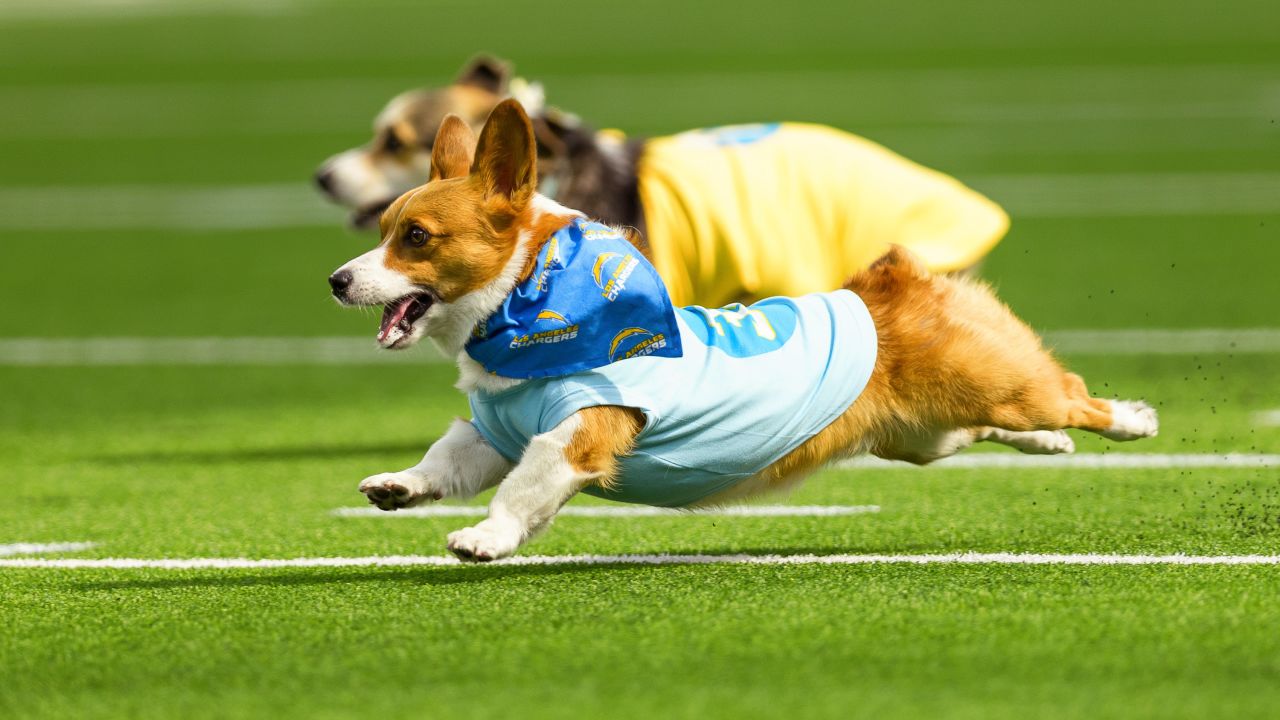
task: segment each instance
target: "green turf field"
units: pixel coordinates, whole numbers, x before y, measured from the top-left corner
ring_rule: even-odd
[[[474,521],[458,517],[337,517],[335,509],[361,506],[360,478],[409,465],[465,406],[446,364],[291,364],[285,363],[99,365],[15,360],[14,340],[367,337],[372,356],[373,317],[333,307],[324,276],[369,245],[305,187],[323,157],[366,140],[371,117],[395,91],[446,81],[469,54],[485,49],[513,58],[520,73],[545,82],[549,99],[598,124],[649,135],[726,122],[812,119],[858,132],[980,187],[1010,209],[1015,227],[983,269],[1014,309],[1045,332],[1215,329],[1264,340],[1193,348],[1178,331],[1138,352],[1077,344],[1065,359],[1102,394],[1146,398],[1161,409],[1160,437],[1125,447],[1077,435],[1080,457],[1134,456],[1137,467],[863,467],[826,471],[777,504],[877,506],[880,511],[833,517],[564,517],[522,555],[922,555],[966,553],[1264,556],[1280,555],[1280,467],[1260,463],[1280,452],[1280,235],[1280,13],[1271,2],[1186,3],[858,2],[411,3],[403,2],[9,0],[0,4],[0,462],[0,559],[349,558],[443,554],[444,534]],[[1008,717],[1273,717],[1280,700],[1280,566],[909,564],[719,565],[380,566],[218,569],[0,568],[0,717]],[[1192,468],[1185,457],[1230,454],[1259,464]],[[77,552],[22,554],[19,543],[95,543]]]

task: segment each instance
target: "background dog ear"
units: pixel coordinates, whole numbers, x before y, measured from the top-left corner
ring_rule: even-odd
[[[576,135],[583,126],[577,116],[549,106],[545,111],[532,120],[540,158],[565,155],[576,139]]]
[[[430,179],[432,181],[466,176],[470,171],[476,147],[476,137],[469,125],[456,114],[448,114],[443,120],[437,133],[432,149]]]
[[[498,104],[490,115],[481,133],[471,172],[481,177],[487,195],[507,197],[515,210],[522,209],[531,199],[536,186],[536,150],[533,127],[529,118],[517,100],[509,99]]]
[[[499,95],[505,95],[512,70],[510,63],[489,55],[482,54],[474,57],[464,66],[455,81],[456,84],[477,87]]]

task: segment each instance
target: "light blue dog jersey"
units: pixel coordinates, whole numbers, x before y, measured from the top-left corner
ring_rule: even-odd
[[[621,472],[613,491],[590,486],[585,492],[616,501],[675,507],[696,503],[756,474],[818,433],[847,409],[866,386],[874,365],[878,341],[870,314],[857,294],[844,290],[792,298],[769,298],[748,307],[733,305],[720,309],[688,307],[676,310],[682,357],[636,356],[582,372],[532,380],[500,393],[476,390],[469,395],[475,428],[507,459],[516,463],[534,435],[549,431],[578,410],[593,406],[614,405],[639,408],[646,420],[633,453],[620,459]]]

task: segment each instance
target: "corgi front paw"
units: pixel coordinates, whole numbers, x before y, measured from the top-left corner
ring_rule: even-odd
[[[447,539],[447,549],[463,561],[486,562],[510,556],[518,549],[522,535],[519,530],[507,523],[498,522],[491,518],[483,521],[474,526],[450,533]]]
[[[391,511],[415,505],[427,500],[434,501],[443,498],[443,492],[424,478],[407,472],[394,472],[375,475],[365,479],[359,484],[359,491],[365,494],[370,503],[382,510]]]

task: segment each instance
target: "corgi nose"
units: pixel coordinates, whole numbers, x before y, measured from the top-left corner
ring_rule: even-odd
[[[319,188],[326,194],[330,196],[334,196],[333,181],[333,173],[329,170],[321,168],[314,176],[314,181]]]
[[[347,270],[339,270],[327,278],[335,297],[342,297],[350,286],[353,280],[353,275],[351,271]]]

